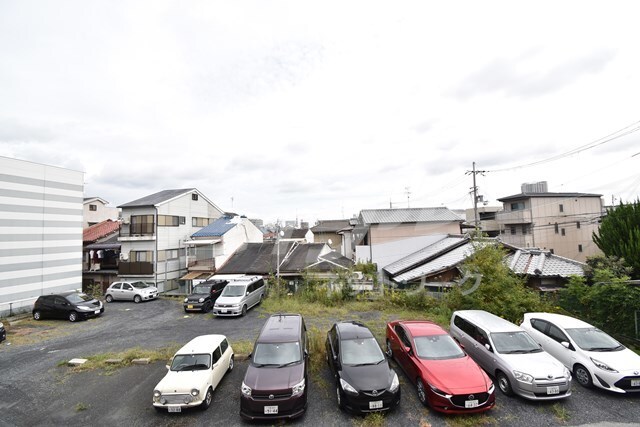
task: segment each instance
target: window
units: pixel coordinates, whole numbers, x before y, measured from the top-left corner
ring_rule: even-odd
[[[192,200],[194,201],[198,201],[198,194],[194,193],[192,195]]]
[[[179,224],[181,225],[185,225],[186,223],[186,217],[182,216],[180,216],[179,219]]]
[[[217,363],[217,362],[221,357],[222,354],[220,348],[218,347],[214,350],[213,355],[213,364]]]
[[[154,234],[154,215],[131,215],[131,224],[130,226],[131,234],[145,235]]]
[[[97,205],[91,204],[89,206],[89,210],[92,211],[97,211]]]
[[[552,248],[549,250],[551,254],[554,254],[554,249]]]
[[[200,217],[193,217],[192,220],[192,226],[195,227],[204,227],[208,225],[212,222],[213,222],[213,219]]]
[[[131,285],[125,283],[125,284],[122,285],[122,289],[124,290],[131,291],[133,290]]]
[[[583,252],[583,248],[582,244],[579,244],[578,246],[578,250],[579,252]]]
[[[569,342],[568,338],[566,336],[559,328],[552,324],[550,324],[549,327],[548,336],[558,342]]]
[[[554,227],[555,234],[558,234],[559,232],[559,226],[557,222],[556,224],[555,222]]]
[[[579,229],[581,228],[581,224],[580,221],[577,221],[576,224],[576,228]]]
[[[167,260],[178,259],[179,255],[179,250],[177,249],[170,249],[166,250],[162,250],[158,251],[158,261],[163,261]]]
[[[158,226],[178,226],[179,224],[179,218],[178,216],[158,215]]]
[[[522,225],[522,233],[523,235],[527,234],[528,230],[528,226],[526,225]]]
[[[565,230],[563,227],[561,230],[561,235],[564,236],[565,236]]]
[[[153,252],[151,251],[130,251],[129,256],[130,261],[133,262],[152,262],[153,260]]]
[[[511,226],[510,229],[511,234],[514,235],[517,233],[516,230],[516,226]]]
[[[564,209],[563,204],[559,204],[559,212],[564,212]]]
[[[226,339],[223,339],[220,345],[221,353],[224,354],[229,345]]]
[[[530,322],[533,328],[543,333],[545,333],[546,325],[547,327],[547,322],[539,319],[531,319]]]
[[[524,210],[525,209],[525,205],[524,202],[515,202],[510,204],[511,210],[512,211]]]

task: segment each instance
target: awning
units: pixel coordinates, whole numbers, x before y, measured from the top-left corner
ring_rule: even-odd
[[[209,239],[205,240],[192,240],[184,241],[184,244],[188,246],[205,245],[207,245],[217,243],[221,241],[221,239]]]
[[[203,274],[202,272],[190,272],[188,273],[179,279],[180,280],[192,280],[197,278]]]

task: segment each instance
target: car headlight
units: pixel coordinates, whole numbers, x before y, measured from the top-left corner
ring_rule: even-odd
[[[154,390],[153,395],[153,400],[154,402],[158,402],[160,400],[161,396],[161,392],[158,390]]]
[[[519,381],[527,383],[532,383],[533,381],[533,376],[529,375],[529,374],[514,370],[513,373],[516,379]]]
[[[394,371],[393,376],[393,378],[391,382],[390,389],[389,387],[390,392],[394,393],[398,390],[399,386],[399,380],[397,375]]]
[[[241,390],[242,394],[248,397],[250,397],[252,392],[252,389],[243,382],[241,386]]]
[[[199,298],[199,303],[202,303],[206,300],[204,298]]]
[[[565,367],[564,370],[564,376],[568,381],[571,377],[571,373],[568,368]]]
[[[187,303],[188,302],[188,298],[185,298],[184,301],[184,303]]]
[[[81,311],[93,311],[93,309],[89,307],[83,306],[77,306],[77,309]]]
[[[591,358],[591,361],[599,368],[608,372],[610,372],[617,373],[618,371],[609,366],[605,363],[593,358]]]
[[[342,388],[345,392],[350,394],[357,395],[358,393],[354,387],[353,387],[347,382],[344,379],[340,378],[340,384]]]
[[[303,393],[305,388],[305,379],[303,378],[299,383],[294,385],[292,388],[292,396],[294,396],[299,395]]]
[[[492,382],[490,388],[489,386],[488,394],[490,395],[494,393],[495,389],[495,386]]]
[[[191,390],[190,394],[195,397],[199,395],[199,393],[200,393],[198,389],[195,388]]]
[[[448,399],[449,398],[453,395],[448,394],[445,392],[430,384],[429,385],[430,389],[436,394]]]

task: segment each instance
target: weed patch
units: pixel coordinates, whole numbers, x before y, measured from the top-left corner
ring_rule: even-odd
[[[70,372],[80,372],[101,369],[108,372],[131,364],[132,360],[137,359],[148,358],[150,362],[163,361],[169,361],[181,346],[177,344],[159,349],[152,350],[137,348],[128,349],[122,352],[114,353],[104,353],[86,357],[87,361],[85,364],[71,368]],[[123,360],[119,363],[106,363],[110,359],[118,359]]]

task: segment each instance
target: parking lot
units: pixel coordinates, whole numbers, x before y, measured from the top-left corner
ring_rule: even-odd
[[[225,376],[215,393],[213,403],[207,411],[188,410],[178,414],[157,413],[151,405],[153,388],[166,372],[165,362],[129,366],[110,372],[99,370],[74,372],[63,363],[68,360],[135,348],[156,349],[173,345],[181,345],[198,335],[219,333],[227,335],[232,345],[236,341],[254,341],[267,314],[259,307],[240,318],[216,318],[209,314],[184,314],[180,300],[162,299],[139,304],[124,302],[107,304],[105,313],[98,318],[76,323],[65,321],[23,322],[11,327],[8,340],[0,345],[0,426],[99,425],[164,426],[249,425],[239,417],[240,385],[247,366],[247,361],[238,361],[233,371]],[[506,397],[497,392],[497,406],[485,415],[461,417],[441,415],[421,406],[413,388],[397,366],[393,365],[401,378],[402,400],[399,408],[384,417],[386,425],[411,426],[493,425],[510,426],[584,425],[595,423],[637,425],[640,421],[640,395],[617,395],[598,390],[585,389],[574,383],[572,397],[558,402],[529,402],[517,397]],[[306,415],[290,424],[321,426],[368,425],[366,419],[341,412],[336,405],[329,370],[324,365],[319,375],[309,383],[309,405]],[[307,326],[326,325],[327,320],[306,316]],[[376,312],[362,314],[365,324]],[[11,342],[17,330],[22,333],[21,339]]]

